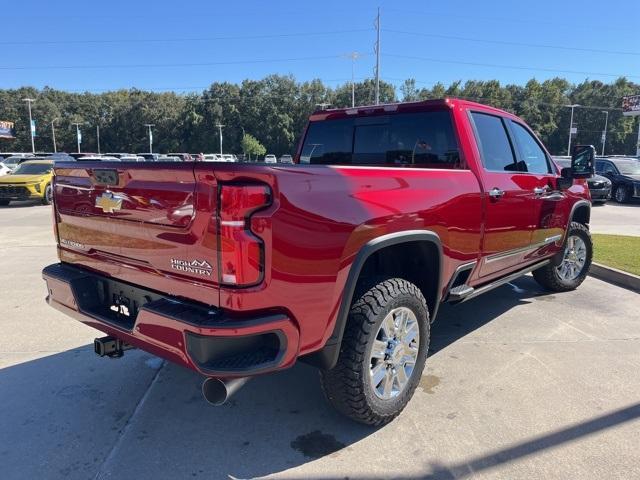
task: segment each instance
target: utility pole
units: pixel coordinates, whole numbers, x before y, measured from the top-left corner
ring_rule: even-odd
[[[75,122],[71,124],[76,126],[77,142],[77,152],[80,153],[81,135],[81,133],[79,127],[82,123]]]
[[[32,153],[35,153],[34,139],[34,135],[35,131],[34,124],[32,118],[31,103],[35,101],[35,99],[29,98],[24,98],[23,101],[27,102],[28,106],[29,120],[30,120],[29,124],[31,140],[32,149]]]
[[[223,153],[222,142],[223,139],[222,134],[222,129],[225,125],[219,123],[215,125],[217,126],[219,130],[220,144],[220,155],[224,154]]]
[[[602,156],[606,155],[605,154],[606,136],[607,132],[608,118],[609,111],[600,111],[605,114],[605,124],[604,129],[602,135]]]
[[[102,153],[101,152],[100,147],[100,132],[99,125],[96,125],[97,141],[97,146],[98,154]]]
[[[377,38],[375,46],[376,59],[375,76],[375,105],[379,105],[379,96],[380,66],[380,26],[381,28],[380,19],[380,7],[378,7],[378,10],[375,25],[377,33]]]
[[[576,107],[580,107],[580,105],[578,104],[572,104],[570,105],[565,105],[565,107],[571,108],[570,122],[569,135],[567,155],[570,156],[571,154],[571,144],[573,129],[573,122],[574,108]]]
[[[156,126],[154,125],[156,124],[144,124],[147,128],[148,126],[149,140],[149,146],[150,152],[148,153],[153,153],[152,149],[153,141],[152,127]]]
[[[352,108],[356,107],[355,106],[355,62],[360,56],[359,52],[353,51],[355,52],[351,52],[348,56],[352,61],[352,73],[351,84]]]
[[[54,122],[59,119],[58,118],[54,118],[51,122],[52,136],[53,143],[53,147],[54,153],[57,153],[57,148],[56,144],[55,131]]]

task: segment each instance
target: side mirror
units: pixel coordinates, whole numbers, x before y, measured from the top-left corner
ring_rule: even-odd
[[[561,169],[561,176],[557,180],[557,188],[560,190],[565,190],[569,189],[573,185],[572,168],[570,167],[566,167]]]
[[[595,148],[591,145],[576,145],[573,150],[571,161],[571,177],[575,179],[581,179],[590,178],[594,173]]]

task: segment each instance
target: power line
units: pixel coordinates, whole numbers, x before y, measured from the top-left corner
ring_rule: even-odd
[[[245,60],[212,62],[182,63],[152,64],[113,64],[91,65],[59,65],[37,66],[0,66],[0,70],[52,70],[56,69],[67,70],[79,69],[77,70],[116,68],[154,68],[177,67],[194,67],[209,66],[232,65],[257,64],[299,61],[321,60],[341,58],[343,55],[327,55],[323,56],[296,57],[286,58]],[[363,54],[363,56],[368,55],[372,54]]]
[[[383,29],[385,32],[408,35],[456,40],[493,44],[526,47],[553,49],[557,49],[571,51],[624,55],[640,56],[640,52],[621,51],[574,47],[546,44],[534,44],[530,43],[495,40],[467,37],[439,34],[432,33],[414,32],[391,29]]]
[[[273,34],[244,35],[185,38],[175,38],[171,37],[144,39],[96,39],[92,40],[88,39],[78,40],[58,40],[8,41],[0,42],[0,45],[54,45],[77,44],[120,44],[143,43],[166,43],[197,42],[235,40],[242,40],[280,38],[322,36],[354,33],[371,32],[370,28],[365,29],[356,29],[318,32],[308,32]]]
[[[616,74],[597,72],[570,70],[565,70],[552,68],[534,67],[485,63],[477,62],[458,61],[434,58],[422,57],[398,54],[385,53],[384,56],[388,57],[424,61],[437,63],[454,64],[508,69],[544,72],[589,75],[595,75],[613,77],[617,78],[622,77],[640,78],[640,75]]]

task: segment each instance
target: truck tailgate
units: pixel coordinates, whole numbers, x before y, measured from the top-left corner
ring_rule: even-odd
[[[147,285],[170,294],[190,297],[212,305],[219,304],[218,278],[216,270],[217,233],[216,220],[216,181],[212,172],[198,180],[194,171],[195,163],[146,163],[86,162],[60,164],[56,167],[54,183],[55,219],[61,260],[102,271],[121,280]]]

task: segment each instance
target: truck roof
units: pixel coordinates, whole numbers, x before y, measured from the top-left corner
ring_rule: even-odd
[[[334,109],[316,110],[310,117],[310,121],[344,118],[355,116],[382,115],[386,113],[399,112],[415,112],[432,109],[450,108],[452,109],[458,106],[469,108],[476,108],[485,111],[490,111],[505,116],[516,118],[512,113],[483,104],[463,99],[452,97],[440,98],[414,102],[404,102],[362,106]]]

